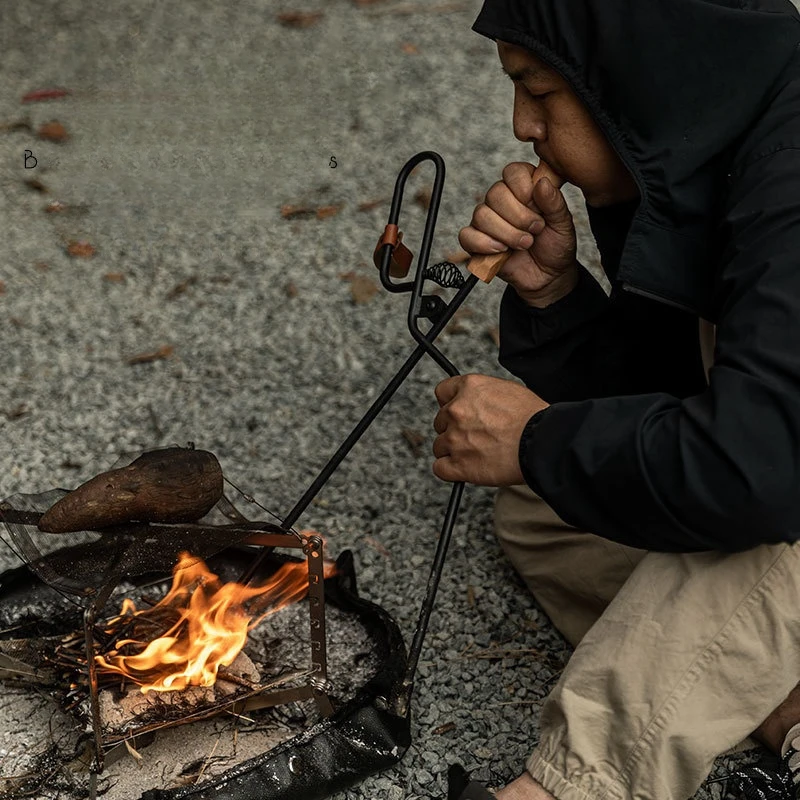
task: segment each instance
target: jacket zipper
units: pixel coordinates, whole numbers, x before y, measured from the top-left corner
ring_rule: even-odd
[[[651,291],[642,289],[626,282],[622,282],[622,289],[631,293],[636,294],[679,309],[692,314],[698,314],[697,310]]]

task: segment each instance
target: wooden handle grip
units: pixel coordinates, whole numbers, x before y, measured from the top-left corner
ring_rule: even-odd
[[[466,266],[471,273],[486,283],[490,283],[514,251],[510,249],[504,252],[493,254],[478,254],[472,256]]]

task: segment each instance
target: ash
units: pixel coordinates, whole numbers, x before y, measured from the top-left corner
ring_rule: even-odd
[[[265,752],[307,729],[321,719],[313,700],[235,714],[229,712],[201,721],[165,729],[121,743],[107,754],[105,769],[98,780],[98,795],[107,800],[131,800],[150,788],[170,788],[199,783]],[[52,700],[30,689],[4,688],[0,705],[0,800],[34,796],[40,800],[67,800],[87,797],[91,753],[85,724],[64,713]],[[241,660],[256,671],[261,683],[267,683],[285,672],[310,669],[309,602],[301,601],[272,614],[250,633]],[[376,672],[381,661],[374,639],[359,619],[330,605],[326,606],[328,672],[334,703],[347,703]],[[120,709],[127,703],[134,713],[151,705],[136,698],[150,698],[137,690],[113,701],[105,690],[101,695],[103,707],[116,724],[120,724]],[[173,695],[191,694],[193,703],[205,690],[190,689]]]

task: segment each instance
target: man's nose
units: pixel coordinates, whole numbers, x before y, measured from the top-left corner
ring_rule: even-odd
[[[534,141],[541,141],[546,138],[547,132],[542,110],[538,108],[536,103],[522,98],[517,94],[515,100],[513,118],[513,127],[515,138],[523,142]]]

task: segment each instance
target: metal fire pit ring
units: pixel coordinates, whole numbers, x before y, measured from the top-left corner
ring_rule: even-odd
[[[268,751],[200,784],[173,789],[149,788],[140,795],[140,800],[290,800],[321,800],[397,763],[410,745],[410,713],[400,717],[391,710],[387,699],[400,688],[407,664],[406,650],[399,627],[384,609],[358,595],[352,551],[344,550],[336,561],[337,573],[324,581],[325,601],[343,611],[357,616],[374,637],[380,656],[380,666],[377,672],[357,693],[355,697],[326,718]],[[0,574],[0,606],[46,604],[48,596],[54,599],[60,597],[24,564]],[[223,560],[227,566],[242,570],[252,563],[253,549],[235,545],[208,559],[209,567],[215,567]],[[303,560],[292,556],[269,554],[263,561],[255,577],[270,573],[277,563]],[[81,614],[76,612],[73,626],[81,626]],[[70,623],[64,619],[60,624],[69,627]]]

